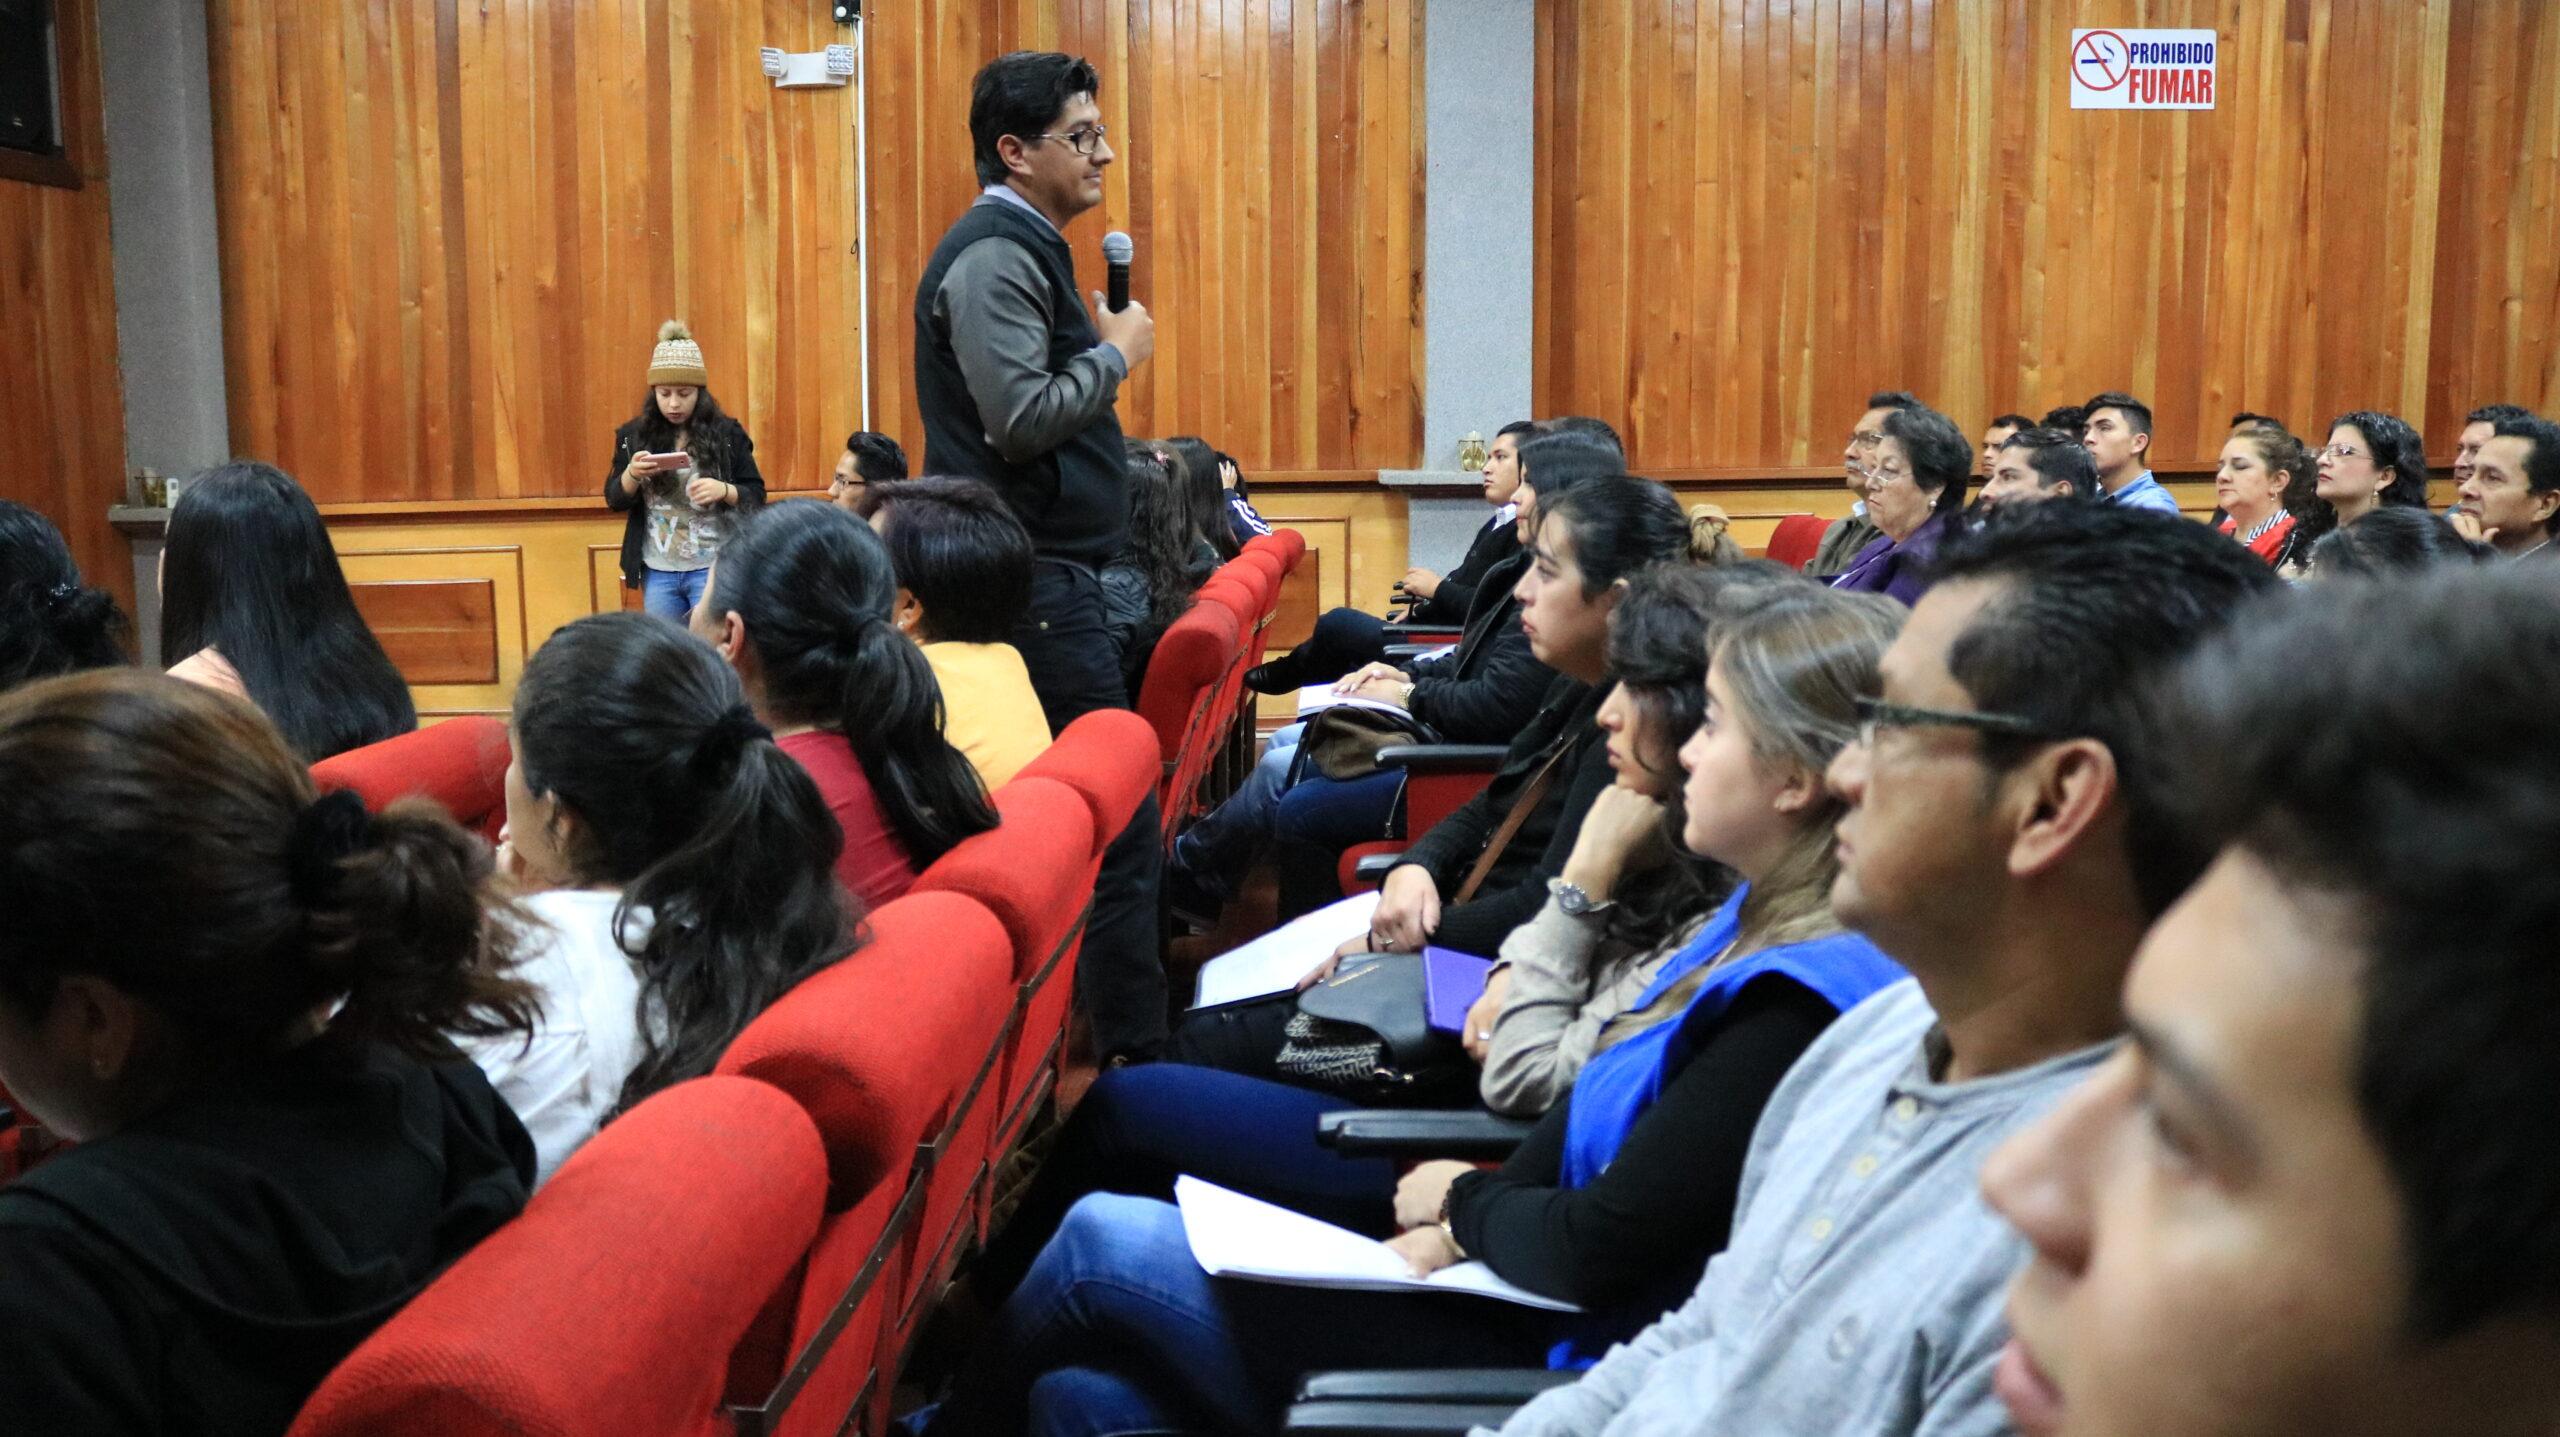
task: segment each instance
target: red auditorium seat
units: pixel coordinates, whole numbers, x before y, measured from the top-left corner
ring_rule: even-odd
[[[1167,841],[1191,812],[1200,779],[1221,740],[1216,710],[1230,674],[1239,676],[1241,651],[1237,618],[1225,599],[1213,596],[1214,582],[1193,606],[1169,626],[1153,651],[1136,708],[1156,732],[1163,767],[1159,790]]]
[[[324,1382],[291,1429],[292,1437],[476,1437],[549,1437],[593,1433],[709,1434],[731,1430],[719,1406],[726,1353],[806,1250],[819,1221],[827,1183],[818,1133],[800,1106],[771,1086],[741,1078],[709,1077],[667,1088],[616,1120],[572,1156],[518,1218],[473,1249],[362,1345]]]
[[[1090,905],[1099,850],[1094,835],[1094,813],[1081,794],[1053,780],[1020,774],[993,795],[1002,820],[999,827],[967,839],[926,868],[909,893],[948,892],[971,897],[993,912],[1006,931],[1012,951],[1015,999],[1004,1053],[991,1094],[995,1116],[989,1152],[1000,1162],[1050,1087],[1064,1043],[1072,981],[1072,955]],[[983,1201],[977,1211],[983,1232],[985,1212]]]
[[[1160,773],[1160,756],[1153,730],[1141,716],[1125,710],[1101,710],[1077,718],[1044,752],[1019,771],[1017,778],[1042,777],[1060,782],[1082,794],[1094,814],[1097,837],[1096,854],[1124,829]]]
[[[723,1055],[719,1071],[769,1083],[797,1100],[818,1126],[830,1176],[827,1210],[805,1266],[736,1349],[728,1390],[743,1432],[835,1435],[855,1410],[885,1403],[905,1331],[890,1319],[904,1308],[911,1286],[927,1282],[928,1221],[953,1214],[946,1187],[970,1181],[984,1160],[983,1081],[1009,1006],[1010,946],[992,913],[956,894],[904,896],[873,913],[870,942],[853,956],[795,987],[746,1028]]]
[[[494,842],[505,818],[504,775],[511,759],[506,724],[493,717],[464,715],[328,758],[312,766],[312,776],[321,790],[353,789],[374,812],[405,796],[422,795],[438,800],[457,821]]]
[[[1792,514],[1779,521],[1766,549],[1765,557],[1801,572],[1816,553],[1829,521],[1811,514]]]

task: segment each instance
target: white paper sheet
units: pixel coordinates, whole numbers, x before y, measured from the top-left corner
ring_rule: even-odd
[[[1577,1312],[1577,1306],[1532,1293],[1500,1278],[1480,1261],[1462,1262],[1417,1280],[1402,1259],[1384,1244],[1317,1219],[1185,1175],[1176,1181],[1176,1196],[1193,1256],[1210,1275],[1306,1286],[1368,1291],[1440,1291],[1477,1295],[1549,1311]]]
[[[1202,965],[1195,989],[1195,1006],[1206,1007],[1289,990],[1348,939],[1365,933],[1381,895],[1374,891],[1349,897],[1305,915]]]
[[[1322,683],[1303,687],[1298,693],[1296,714],[1302,720],[1324,709],[1337,706],[1363,707],[1402,714],[1407,711],[1397,705],[1379,700],[1337,694],[1332,683]]]

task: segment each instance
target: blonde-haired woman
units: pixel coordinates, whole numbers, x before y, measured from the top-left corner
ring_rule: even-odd
[[[682,322],[670,319],[660,327],[647,372],[648,388],[637,416],[616,430],[614,456],[603,486],[608,508],[628,514],[621,558],[623,585],[643,590],[645,609],[682,625],[703,594],[712,562],[738,513],[763,503],[766,489],[747,432],[712,397],[702,351]]]

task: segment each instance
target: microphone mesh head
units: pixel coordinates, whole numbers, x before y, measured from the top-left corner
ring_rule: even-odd
[[[1106,262],[1113,264],[1127,264],[1132,261],[1134,252],[1133,241],[1127,233],[1114,230],[1103,236],[1102,247]]]

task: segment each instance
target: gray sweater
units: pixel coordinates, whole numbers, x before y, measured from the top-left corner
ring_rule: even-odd
[[[1604,926],[1596,917],[1576,918],[1565,915],[1551,895],[1535,917],[1505,938],[1498,955],[1509,967],[1510,989],[1496,1019],[1480,1079],[1480,1098],[1494,1112],[1530,1118],[1546,1112],[1571,1086],[1612,1020],[1629,1011],[1672,955],[1679,951],[1705,922],[1703,914],[1654,948],[1632,952],[1600,942]]]
[[[2006,1411],[1992,1394],[1992,1372],[2007,1338],[2002,1299],[2026,1249],[1981,1200],[1976,1179],[1987,1154],[2072,1088],[2114,1045],[2083,1050],[2019,1071],[1953,1085],[1931,1079],[1945,1049],[1917,984],[1906,981],[1880,993],[1836,1023],[1792,1069],[1762,1114],[1746,1164],[1732,1237],[1687,1303],[1608,1355],[1579,1382],[1544,1394],[1512,1417],[1500,1437],[1988,1437],[2012,1430]]]

